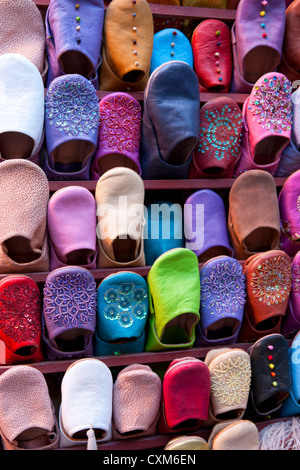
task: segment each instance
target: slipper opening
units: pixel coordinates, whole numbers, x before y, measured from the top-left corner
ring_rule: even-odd
[[[0,154],[3,159],[14,159],[16,158],[25,159],[30,157],[32,153],[34,146],[34,142],[32,138],[22,133],[16,132],[5,132],[0,135]]]
[[[91,62],[84,54],[79,51],[73,50],[64,52],[59,58],[61,65],[62,69],[65,74],[79,74],[85,77],[85,78],[89,78],[93,73],[93,66]]]
[[[268,46],[258,46],[250,50],[246,55],[244,59],[244,79],[249,83],[254,83],[258,81],[260,77],[269,72],[276,69],[279,64],[281,59],[280,55],[276,50],[271,48]]]

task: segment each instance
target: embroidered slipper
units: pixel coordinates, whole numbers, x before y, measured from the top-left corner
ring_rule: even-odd
[[[207,353],[204,361],[210,371],[211,388],[209,409],[207,421],[202,425],[205,427],[211,427],[219,423],[226,423],[230,419],[234,421],[242,419],[246,411],[250,390],[251,380],[252,374],[249,354],[245,351],[239,348],[229,348],[225,347],[213,348]]]
[[[250,169],[259,169],[267,171],[274,175],[279,164],[282,152],[290,142],[291,138],[292,122],[292,91],[291,84],[284,75],[275,72],[266,74],[260,77],[254,86],[249,96],[244,102],[243,107],[244,130],[242,144],[242,153],[234,172],[236,176]]]
[[[193,153],[193,157],[188,174],[188,178],[192,179],[205,178],[232,178],[236,167],[241,156],[242,150],[241,146],[243,133],[244,123],[241,111],[237,103],[229,97],[223,97],[210,100],[204,104],[200,111],[200,126],[199,141],[197,146]]]
[[[300,343],[299,338],[300,336],[299,329],[292,341],[288,351],[289,355],[289,365],[291,382],[291,386],[289,395],[284,401],[281,408],[280,412],[280,416],[286,417],[289,416],[300,416],[300,370],[299,351]]]
[[[95,355],[100,356],[144,352],[146,333],[145,332],[147,324],[149,303],[147,282],[143,277],[136,273],[127,271],[124,271],[108,275],[100,284],[97,291],[97,316],[96,329],[94,341],[94,351]]]
[[[47,383],[42,373],[37,369],[31,366],[23,365],[15,365],[3,373],[0,378],[0,407],[1,423],[0,432],[3,445],[5,450],[50,450],[59,448],[59,429],[55,414],[54,406],[51,400]]]
[[[14,159],[1,163],[0,168],[0,211],[2,215],[0,222],[0,273],[7,273],[44,272],[49,271],[48,237],[47,230],[47,207],[49,199],[49,183],[43,170],[33,163],[26,160]]]
[[[61,77],[55,78],[50,84],[46,94],[45,103],[45,153],[44,170],[49,180],[65,179],[74,180],[89,180],[91,159],[96,150],[99,124],[99,102],[95,89],[88,79],[78,74],[68,74]]]
[[[95,198],[89,190],[83,187],[77,186],[68,186],[57,191],[50,197],[48,207],[47,215],[50,252],[50,270],[69,265],[74,265],[83,267],[87,269],[96,269],[97,260],[96,219],[96,205]]]
[[[212,347],[223,344],[232,344],[237,342],[243,319],[246,299],[245,277],[243,273],[242,267],[236,259],[225,256],[219,256],[211,259],[204,264],[200,271],[200,284],[201,288],[200,311],[200,320],[196,327],[196,339],[195,344],[197,347],[204,346],[208,346]]]
[[[54,360],[68,358],[88,357],[93,355],[93,337],[96,326],[96,283],[90,271],[80,267],[74,266],[59,268],[51,272],[47,277],[44,285],[43,294],[43,340],[48,360]]]
[[[1,100],[7,104],[2,107],[0,115],[0,163],[10,159],[26,159],[40,165],[39,153],[44,139],[44,84],[40,73],[34,64],[27,58],[19,54],[13,53],[8,53],[0,56],[0,72],[2,84]]]
[[[139,149],[140,149],[142,109],[140,104],[136,99],[124,92],[110,93],[100,100],[99,106],[100,112],[100,119],[97,149],[92,160],[91,169],[91,178],[96,181],[107,171],[113,168],[122,166],[130,168],[135,171],[140,175],[141,174]]]
[[[281,332],[281,328],[282,320],[286,313],[291,287],[292,278],[291,261],[288,255],[284,252],[280,250],[271,250],[264,253],[251,256],[245,261],[243,269],[245,275],[247,296],[243,321],[238,338],[239,342],[253,342],[268,334]]]
[[[12,275],[3,278],[0,282],[0,337],[4,344],[8,350],[8,356],[14,356],[15,361],[19,355],[22,362],[32,362],[32,357],[37,358],[41,353],[42,306],[40,291],[36,283],[30,277],[21,275]]]

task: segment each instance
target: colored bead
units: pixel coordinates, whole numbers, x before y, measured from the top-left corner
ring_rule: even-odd
[[[135,64],[135,66],[139,66],[139,62],[136,61]]]
[[[279,384],[275,381],[271,384],[275,387],[279,386],[277,385]]]
[[[136,17],[136,13],[134,11],[132,14],[133,17]]]
[[[222,81],[224,79],[221,77],[219,77],[219,81]]]
[[[76,29],[78,31],[80,31],[80,26],[77,26]]]
[[[264,17],[265,15],[265,11],[261,11],[260,14],[261,17]]]
[[[169,54],[172,56],[174,56],[174,52],[173,51]]]
[[[134,44],[135,46],[136,42],[136,41],[135,38],[132,42],[132,44]]]
[[[269,355],[268,358],[270,361],[274,358],[273,357],[272,355]]]
[[[220,64],[219,60],[218,62],[217,60],[215,63],[216,66],[219,66]]]
[[[273,345],[269,345],[268,348],[268,349],[273,350]]]
[[[177,32],[175,31],[173,31],[173,35],[176,36],[177,34]]]
[[[219,36],[221,34],[220,30],[217,30],[216,32],[216,36]]]
[[[132,0],[132,3],[135,4],[136,4],[136,0]]]
[[[220,55],[219,51],[218,53],[217,51],[215,54],[215,57],[219,57]]]
[[[275,372],[271,372],[271,376],[274,377],[276,376],[276,373]]]
[[[79,9],[80,7],[79,3],[78,5],[77,3],[75,6],[76,9]]]
[[[173,41],[171,44],[171,47],[174,47],[175,45],[175,43]]]
[[[77,23],[78,22],[82,21],[81,20],[81,19],[78,15],[76,18]]]
[[[221,71],[221,69],[219,67],[217,70],[217,73],[220,73]]]
[[[260,3],[264,6],[267,6],[268,5],[268,1],[266,0],[264,0]]]
[[[265,33],[263,33],[262,37],[265,38],[267,37],[267,34]]]
[[[219,40],[217,43],[217,46],[220,46],[221,44],[221,42]]]
[[[270,369],[274,369],[275,365],[274,367],[274,364],[270,363],[272,364],[269,364]]]
[[[266,26],[266,24],[265,23],[261,23],[261,28],[265,28]]]
[[[137,27],[133,27],[132,29],[135,33],[137,31]]]
[[[133,53],[135,55],[137,55],[137,50],[134,50]]]

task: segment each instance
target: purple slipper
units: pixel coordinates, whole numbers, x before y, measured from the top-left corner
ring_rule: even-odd
[[[234,253],[229,241],[226,212],[223,200],[217,193],[211,190],[204,189],[194,193],[185,201],[184,210],[184,228],[186,240],[186,248],[190,249],[197,255],[199,262],[203,262],[220,255],[233,256]]]
[[[79,74],[92,81],[96,89],[98,88],[98,78],[97,71],[101,63],[102,32],[104,21],[104,5],[102,0],[87,0],[77,3],[72,0],[51,0],[46,13],[45,25],[46,29],[46,44],[49,67],[46,87],[48,88],[53,79],[66,74]]]
[[[69,265],[74,265],[83,267],[87,269],[95,269],[97,260],[96,221],[96,205],[95,198],[89,190],[83,187],[77,186],[68,186],[55,192],[49,200],[47,213],[50,251],[50,270]]]
[[[137,100],[125,92],[110,93],[100,100],[99,106],[100,112],[100,120],[97,150],[92,160],[91,169],[91,179],[98,180],[101,175],[112,168],[125,166],[141,174],[139,150],[140,146],[141,132],[141,117],[142,115],[141,106]]]
[[[91,159],[96,150],[99,124],[99,103],[95,88],[87,79],[79,75],[75,74],[56,78],[52,82],[47,91],[45,102],[45,133],[46,153],[44,165],[44,170],[49,180],[89,180]]]
[[[281,332],[284,336],[288,338],[292,338],[299,332],[300,328],[300,252],[299,250],[292,262],[292,276],[291,289],[289,297],[288,307],[285,315],[283,318],[281,328]]]
[[[242,323],[244,312],[244,305],[246,301],[246,294],[245,279],[241,265],[236,259],[225,256],[219,256],[212,259],[205,263],[200,272],[201,299],[200,302],[200,321],[196,327],[196,346],[211,346],[236,343],[237,339]]]
[[[96,312],[97,298],[96,283],[91,273],[86,269],[74,266],[55,269],[48,275],[44,286],[43,325],[43,331],[42,336],[45,347],[48,360],[57,360],[69,358],[74,358],[89,357],[93,355],[93,337],[96,325]]]
[[[279,194],[278,201],[280,216],[281,233],[280,242],[281,249],[286,252],[290,256],[295,256],[300,248],[300,200],[299,195],[300,169],[288,177],[283,186]]]
[[[234,66],[231,87],[231,92],[240,93],[250,93],[253,86],[260,77],[269,72],[275,71],[280,64],[285,27],[285,14],[286,6],[284,0],[264,0],[260,1],[256,0],[240,0],[236,12],[236,19],[232,29],[232,45]]]

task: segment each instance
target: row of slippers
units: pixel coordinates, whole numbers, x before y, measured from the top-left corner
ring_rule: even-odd
[[[98,180],[94,196],[87,188],[72,185],[59,189],[50,197],[49,182],[43,170],[32,162],[21,159],[14,159],[0,163],[0,207],[2,216],[0,222],[0,274],[35,272],[45,272],[66,265],[74,264],[88,269],[103,268],[125,268],[146,266],[145,247],[150,265],[163,252],[173,248],[185,247],[193,252],[201,263],[214,256],[221,255],[233,256],[239,260],[245,260],[258,253],[279,248],[292,258],[299,252],[299,186],[300,170],[289,176],[278,195],[274,177],[264,170],[250,170],[238,176],[230,190],[228,200],[229,208],[226,216],[225,202],[216,192],[209,190],[196,191],[185,200],[183,209],[177,204],[165,204],[161,201],[145,204],[145,189],[143,180],[135,171],[124,167],[117,167],[108,171]]]
[[[29,365],[17,365],[2,373],[0,380],[0,432],[5,450],[71,448],[75,446],[84,446],[90,450],[97,449],[97,445],[112,440],[122,440],[145,437],[158,434],[178,436],[178,434],[192,433],[200,428],[211,429],[211,448],[217,450],[228,449],[257,450],[259,445],[258,432],[255,423],[271,417],[294,417],[300,414],[299,395],[299,360],[295,360],[299,355],[299,333],[295,338],[290,348],[286,339],[281,334],[270,334],[253,343],[248,352],[239,348],[210,349],[203,361],[189,356],[171,362],[161,377],[147,365],[135,364],[124,367],[115,377],[104,362],[96,358],[84,358],[73,362],[63,374],[57,419],[56,414],[45,378],[39,370]]]
[[[110,92],[99,101],[93,85],[85,78],[77,74],[70,74],[54,79],[50,84],[45,97],[43,83],[39,72],[29,60],[17,53],[0,55],[0,71],[5,83],[4,103],[0,121],[1,145],[1,163],[6,159],[19,158],[27,159],[41,166],[50,180],[96,180],[107,171],[118,166],[124,166],[135,171],[144,179],[170,179],[231,178],[251,169],[262,169],[276,176],[287,176],[299,169],[299,89],[292,93],[291,84],[285,76],[276,72],[261,76],[244,102],[242,111],[231,97],[211,99],[201,108],[197,76],[192,68],[184,61],[169,61],[156,68],[148,81],[144,96],[143,106],[133,97],[125,92]]]
[[[0,282],[0,328],[1,348],[0,363],[13,364],[68,359],[93,356],[107,356],[147,352],[189,349],[193,347],[209,347],[255,341],[268,334],[282,333],[287,338],[294,338],[300,327],[299,273],[300,269],[300,251],[291,263],[289,256],[279,250],[273,250],[250,257],[242,268],[238,260],[227,256],[219,256],[211,259],[199,270],[197,257],[191,250],[179,248],[170,250],[159,256],[150,269],[147,278],[129,270],[121,271],[105,276],[98,287],[91,271],[77,266],[66,266],[50,272],[46,278],[42,292],[31,277],[20,274],[5,276]]]
[[[146,0],[112,0],[105,9],[102,1],[96,4],[91,1],[74,3],[73,1],[51,0],[46,15],[45,24],[38,9],[32,0],[20,1],[4,0],[0,13],[5,18],[2,53],[18,51],[21,41],[23,53],[28,56],[36,63],[48,86],[53,79],[68,73],[78,73],[92,81],[95,87],[108,91],[144,90],[148,79],[155,66],[167,60],[186,60],[194,65],[200,87],[206,90],[235,91],[248,93],[259,77],[278,68],[292,81],[299,79],[297,58],[298,36],[293,33],[298,29],[300,2],[296,0],[286,9],[286,0],[267,1],[241,0],[237,6],[236,19],[231,29],[223,21],[211,20],[202,21],[193,32],[191,42],[179,31],[176,38],[171,32],[154,34],[154,23],[151,8]],[[27,30],[17,37],[13,31],[23,30],[23,17],[26,17]]]

